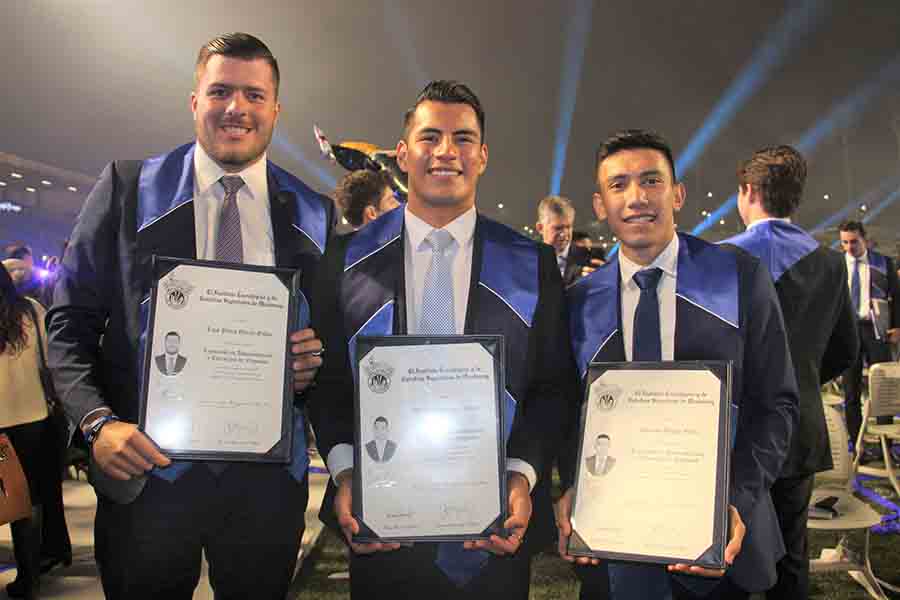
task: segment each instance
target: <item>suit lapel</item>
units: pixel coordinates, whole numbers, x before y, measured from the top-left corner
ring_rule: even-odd
[[[611,260],[591,275],[580,279],[567,289],[570,314],[570,331],[576,361],[582,380],[586,375],[590,362],[616,362],[625,360],[625,353],[621,322],[621,300],[619,260]]]
[[[148,259],[153,254],[183,258],[196,258],[196,240],[193,197],[194,191],[194,177],[193,160],[194,144],[187,144],[167,154],[145,160],[142,166],[138,184],[137,227],[137,243],[139,254]]]

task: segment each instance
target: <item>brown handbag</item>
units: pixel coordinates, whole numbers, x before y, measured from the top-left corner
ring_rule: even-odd
[[[20,462],[7,434],[0,434],[0,525],[31,517],[32,513],[30,494],[27,482]]]

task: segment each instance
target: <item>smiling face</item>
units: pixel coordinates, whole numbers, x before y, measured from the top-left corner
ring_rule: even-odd
[[[191,106],[194,117],[196,137],[201,146],[218,165],[228,172],[237,172],[258,161],[266,150],[270,142],[280,109],[271,65],[262,59],[245,60],[217,55],[213,55],[201,70],[195,90],[191,96]]]
[[[674,181],[671,168],[663,153],[657,150],[648,148],[636,148],[619,151],[609,156],[599,165],[597,176],[597,190],[593,198],[594,209],[599,220],[606,219],[613,233],[621,241],[623,255],[640,265],[649,265],[665,248],[675,234],[674,214],[683,207],[685,195],[684,185]]]
[[[386,420],[382,419],[377,419],[374,423],[374,436],[377,441],[386,441],[388,437],[388,424]]]
[[[425,101],[418,105],[408,127],[405,138],[398,143],[397,150],[398,165],[408,176],[408,206],[412,212],[435,227],[441,227],[474,206],[478,179],[485,169],[487,162],[487,147],[482,141],[478,120],[475,112],[468,104]]]

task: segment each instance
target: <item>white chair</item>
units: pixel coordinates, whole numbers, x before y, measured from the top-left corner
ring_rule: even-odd
[[[894,416],[900,413],[900,363],[878,363],[869,368],[869,389],[868,400],[864,403],[862,423],[856,445],[856,455],[854,459],[854,467],[861,474],[888,479],[898,495],[900,495],[900,481],[898,481],[898,466],[890,452],[891,439],[900,439],[900,423],[880,425],[868,421],[883,416]],[[871,462],[864,465],[859,464],[863,452],[864,438],[874,438],[881,446],[883,460]]]
[[[836,497],[837,501],[833,507],[838,513],[834,519],[808,519],[808,529],[840,532],[841,536],[836,547],[823,549],[819,558],[810,561],[810,572],[840,571],[846,572],[864,588],[874,599],[888,600],[880,582],[873,574],[869,557],[870,541],[870,527],[880,523],[881,517],[872,507],[854,495],[853,482],[855,475],[848,450],[848,435],[843,416],[835,407],[825,404],[824,408],[834,468],[816,475],[816,486],[812,494],[811,505],[829,497]],[[848,543],[850,532],[863,530],[865,538],[862,552],[850,548]]]

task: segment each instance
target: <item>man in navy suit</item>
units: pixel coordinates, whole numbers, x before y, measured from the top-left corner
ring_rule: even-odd
[[[675,215],[684,205],[685,187],[677,181],[670,148],[658,135],[640,130],[626,130],[604,141],[597,152],[594,208],[600,220],[606,219],[621,243],[619,256],[568,289],[573,350],[583,380],[592,361],[658,360],[730,360],[734,364],[731,393],[735,430],[729,495],[731,532],[724,554],[728,570],[716,571],[688,565],[653,566],[612,562],[600,565],[598,560],[571,557],[566,553],[578,442],[573,435],[568,461],[561,461],[564,494],[559,504],[560,554],[572,562],[607,570],[613,600],[653,598],[747,598],[748,593],[767,589],[775,583],[775,562],[785,553],[769,491],[783,466],[797,418],[797,390],[782,317],[770,276],[755,257],[676,232]],[[603,576],[588,575],[590,584],[595,580]]]
[[[891,344],[900,341],[900,290],[896,267],[893,260],[867,247],[865,226],[859,221],[847,221],[839,226],[841,246],[845,254],[848,276],[847,283],[858,326],[860,350],[857,360],[844,374],[846,419],[851,442],[856,444],[862,422],[861,393],[863,360],[869,365],[891,361]],[[877,305],[877,312],[887,312],[885,331],[877,331],[873,320]],[[892,417],[879,417],[879,424],[891,423]]]
[[[738,210],[748,231],[722,242],[739,247],[757,257],[772,275],[783,313],[800,395],[799,420],[787,459],[771,491],[787,552],[777,565],[778,583],[765,594],[770,599],[801,600],[808,597],[809,564],[807,538],[807,515],[815,473],[832,468],[832,458],[820,390],[822,384],[838,376],[855,361],[859,346],[856,323],[846,285],[847,271],[841,255],[821,245],[791,220],[801,201],[807,171],[804,157],[790,145],[760,149],[738,168]]]
[[[335,220],[332,203],[265,158],[280,108],[278,63],[263,42],[245,33],[218,36],[200,48],[191,102],[197,141],[148,160],[111,162],[88,197],[73,231],[48,319],[49,356],[56,383],[69,414],[85,433],[98,474],[94,479],[98,500],[95,533],[96,555],[107,598],[190,599],[198,581],[204,552],[217,598],[284,598],[291,582],[303,528],[308,492],[305,429],[300,395],[294,413],[294,457],[290,466],[242,463],[195,464],[169,460],[136,425],[146,340],[152,255],[221,260],[302,270],[301,326],[306,328],[310,311],[305,297]],[[321,345],[310,328],[291,333],[295,392],[307,387],[320,363]]]
[[[505,226],[477,214],[475,207],[477,182],[487,166],[488,150],[484,140],[484,113],[477,98],[467,86],[450,80],[428,83],[406,115],[403,136],[397,147],[398,164],[409,177],[408,204],[384,215],[346,238],[336,238],[325,254],[312,319],[328,350],[308,405],[320,448],[333,479],[322,506],[321,519],[342,531],[350,546],[351,597],[356,598],[528,598],[531,553],[547,543],[554,532],[549,494],[550,462],[570,414],[575,374],[568,341],[561,278],[552,247],[537,244]],[[402,548],[395,544],[360,544],[350,542],[360,525],[351,513],[354,429],[352,358],[358,336],[433,333],[439,328],[446,334],[499,334],[505,336],[505,423],[511,426],[507,440],[508,537],[491,536],[492,540],[451,544],[418,543]],[[444,292],[435,297],[433,289],[439,268]]]

